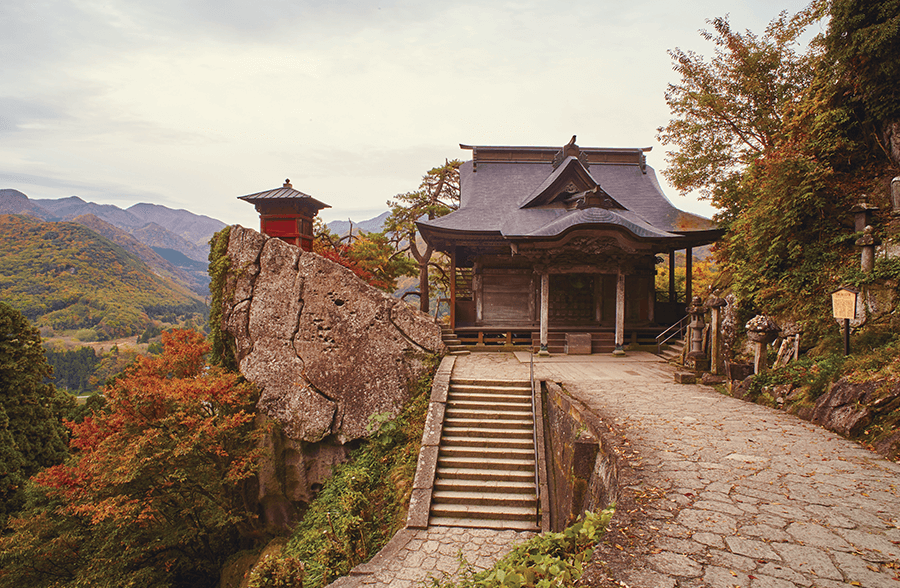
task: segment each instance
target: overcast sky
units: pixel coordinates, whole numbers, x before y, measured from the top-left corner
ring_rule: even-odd
[[[556,3],[546,0],[428,2],[424,1],[228,0],[3,0],[0,4],[0,188],[15,188],[35,199],[71,196],[126,207],[138,202],[151,202],[257,228],[256,211],[235,197],[277,187],[288,177],[295,187],[334,207],[321,213],[325,219],[366,220],[385,210],[389,197],[416,188],[424,172],[448,159],[471,156],[457,145],[564,145],[574,133],[584,147],[652,147],[647,162],[660,172],[665,166],[665,148],[656,141],[656,129],[671,118],[663,97],[667,84],[679,81],[666,50],[678,47],[709,55],[713,47],[698,35],[708,19],[728,13],[733,27],[760,32],[782,10],[799,11],[807,2],[794,0],[571,1]],[[710,216],[714,209],[670,188],[666,192],[676,206]]]

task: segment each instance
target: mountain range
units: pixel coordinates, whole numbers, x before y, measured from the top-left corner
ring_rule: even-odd
[[[116,206],[88,202],[76,196],[58,199],[30,199],[21,191],[3,188],[0,192],[0,214],[24,214],[48,222],[72,221],[86,226],[121,246],[148,264],[155,272],[189,288],[200,296],[206,296],[209,280],[207,273],[208,241],[215,232],[226,226],[222,221],[181,209],[175,210],[161,205],[142,203],[123,209]]]
[[[201,297],[168,277],[152,270],[139,256],[153,258],[154,252],[100,219],[86,215],[79,217],[80,221],[59,221],[45,222],[30,215],[7,215],[0,216],[0,298],[19,310],[34,323],[53,332],[80,330],[90,331],[89,340],[104,340],[138,335],[157,321],[173,322],[176,317],[203,317],[207,307]],[[107,232],[112,238],[123,241],[124,247],[98,233],[97,229]]]

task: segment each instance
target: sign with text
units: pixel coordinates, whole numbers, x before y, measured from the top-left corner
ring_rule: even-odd
[[[834,318],[839,319],[856,319],[856,313],[857,292],[846,288],[842,288],[832,293],[833,313]]]

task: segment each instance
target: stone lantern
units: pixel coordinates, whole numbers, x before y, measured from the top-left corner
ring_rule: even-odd
[[[754,347],[754,373],[758,374],[766,371],[767,367],[766,346],[774,341],[777,337],[779,328],[775,321],[764,315],[757,315],[746,324],[746,328],[749,341],[753,343]]]
[[[861,269],[864,273],[873,271],[875,263],[875,252],[876,246],[880,245],[881,241],[874,235],[874,230],[871,225],[867,225],[864,230],[864,235],[854,243],[861,248]]]
[[[706,309],[699,296],[694,296],[691,301],[691,305],[687,307],[686,311],[691,317],[691,321],[688,326],[689,332],[689,351],[686,357],[688,366],[696,370],[701,371],[707,367],[707,359],[702,349],[703,337],[703,331],[705,327],[704,316]]]

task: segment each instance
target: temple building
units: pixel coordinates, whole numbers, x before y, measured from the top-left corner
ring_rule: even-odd
[[[238,197],[240,199],[253,204],[260,215],[260,232],[269,236],[279,238],[306,251],[312,251],[313,233],[313,219],[321,209],[331,207],[310,196],[293,188],[288,178],[280,188]]]
[[[460,338],[472,342],[539,343],[542,349],[575,341],[590,345],[587,352],[620,351],[624,344],[674,322],[683,314],[685,303],[661,303],[656,300],[654,271],[660,254],[669,254],[670,269],[669,300],[675,300],[674,253],[685,249],[688,269],[687,296],[690,300],[690,265],[693,248],[715,242],[723,232],[710,220],[675,208],[662,192],[653,169],[646,165],[645,153],[649,148],[579,148],[574,138],[564,147],[460,146],[472,151],[472,159],[460,168],[460,209],[442,218],[417,223],[423,239],[450,257],[452,273],[450,300],[451,325]]]

